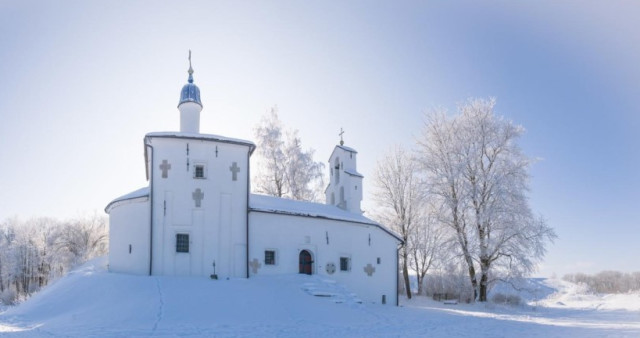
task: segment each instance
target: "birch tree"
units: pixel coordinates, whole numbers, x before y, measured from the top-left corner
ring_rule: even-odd
[[[425,295],[425,278],[428,272],[443,256],[443,251],[445,250],[444,241],[444,233],[438,218],[439,217],[437,207],[428,202],[428,196],[425,202],[421,203],[422,210],[419,214],[419,218],[413,232],[409,236],[409,246],[410,268],[416,273],[418,289],[416,294]]]
[[[439,110],[427,115],[421,138],[418,142],[417,158],[421,169],[425,173],[424,189],[441,207],[439,218],[440,223],[449,228],[452,233],[453,240],[457,243],[463,260],[466,264],[468,274],[474,293],[474,298],[477,298],[477,287],[476,270],[473,258],[473,239],[470,235],[465,209],[467,202],[462,174],[465,162],[463,154],[462,143],[458,138],[460,126],[459,118],[449,119],[444,111]]]
[[[258,126],[254,129],[254,133],[257,140],[257,154],[259,157],[259,164],[256,169],[257,174],[255,178],[257,192],[279,197],[283,197],[287,193],[285,177],[285,155],[283,151],[284,146],[282,124],[278,118],[277,113],[277,107],[273,107],[268,115],[263,116]]]
[[[460,106],[458,115],[450,118],[440,111],[428,116],[420,143],[421,164],[426,174],[429,192],[439,197],[448,210],[444,220],[453,230],[467,266],[475,297],[480,301],[486,301],[488,288],[493,275],[520,276],[532,272],[545,253],[547,244],[557,236],[541,217],[535,217],[530,208],[527,197],[530,159],[523,154],[517,142],[525,129],[493,114],[495,100],[473,99]],[[480,283],[476,278],[477,268],[480,275]]]
[[[403,241],[400,248],[399,258],[407,297],[410,299],[412,295],[409,278],[410,248],[416,247],[415,242],[418,238],[414,235],[420,219],[421,205],[421,198],[415,164],[410,155],[402,147],[398,146],[387,154],[378,163],[374,175],[374,183],[375,187],[374,196],[379,208],[374,217],[383,224],[389,225],[393,231],[399,234]]]
[[[296,130],[287,133],[287,139],[284,151],[286,163],[286,172],[285,179],[292,199],[310,201],[321,201],[324,184],[323,176],[322,172],[324,168],[323,163],[314,161],[313,156],[315,152],[312,148],[307,151],[302,150],[301,141]]]
[[[268,115],[263,117],[254,131],[257,141],[257,157],[256,175],[253,180],[257,183],[255,188],[257,192],[279,197],[285,197],[297,200],[318,201],[322,198],[324,186],[323,173],[324,164],[313,160],[314,149],[304,150],[297,130],[285,131],[277,113],[277,107],[273,107]]]

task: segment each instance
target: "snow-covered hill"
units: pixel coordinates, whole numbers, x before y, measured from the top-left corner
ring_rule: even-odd
[[[363,304],[356,295],[335,282],[316,276],[298,275],[274,276],[214,281],[201,278],[132,276],[105,272],[105,259],[90,262],[47,288],[26,302],[0,314],[0,334],[21,337],[59,336],[82,337],[171,337],[182,336],[205,337],[213,336],[268,337],[318,337],[322,336],[345,337],[514,337],[640,337],[640,310],[634,305],[627,310],[613,310],[611,304],[624,302],[603,297],[585,301],[591,304],[606,302],[610,305],[591,307],[573,303],[578,291],[560,282],[538,281],[547,289],[544,297],[528,305],[516,307],[478,304],[445,305],[422,297],[403,302],[402,307]],[[638,294],[620,298],[637,305]]]

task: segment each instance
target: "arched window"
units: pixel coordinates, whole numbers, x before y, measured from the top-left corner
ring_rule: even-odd
[[[334,166],[335,176],[335,182],[336,184],[339,183],[340,179],[340,162],[338,157],[337,159],[336,157]]]

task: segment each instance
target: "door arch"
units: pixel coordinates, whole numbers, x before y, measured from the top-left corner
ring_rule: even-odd
[[[302,250],[299,254],[299,273],[302,274],[306,274],[311,275],[313,272],[313,263],[312,256],[310,252],[306,250]]]

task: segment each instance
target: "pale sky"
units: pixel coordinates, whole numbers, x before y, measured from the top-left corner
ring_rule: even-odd
[[[454,112],[457,104],[471,97],[497,97],[497,113],[527,128],[521,144],[527,155],[541,159],[531,168],[531,205],[559,234],[537,276],[577,272],[593,273],[603,270],[640,271],[640,196],[640,2],[536,1],[527,2],[325,1],[185,2],[71,1],[62,2],[2,1],[0,7],[0,221],[12,217],[51,216],[65,219],[102,210],[110,200],[146,185],[143,162],[143,137],[147,132],[179,130],[178,100],[180,88],[187,82],[188,50],[192,50],[195,83],[200,87],[203,106],[201,132],[253,140],[252,129],[264,113],[277,103],[283,124],[299,130],[304,147],[316,149],[316,159],[326,162],[344,127],[346,145],[359,150],[359,171],[365,175],[365,210],[375,208],[370,196],[374,166],[394,143],[412,147],[420,133],[424,112],[439,106]]]

